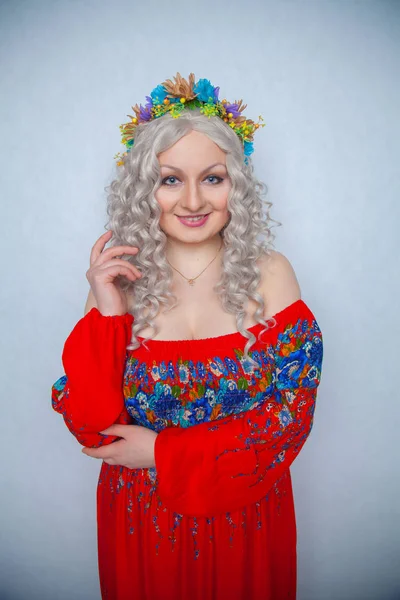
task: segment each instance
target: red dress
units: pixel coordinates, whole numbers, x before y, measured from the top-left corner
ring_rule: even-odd
[[[99,447],[120,438],[98,433],[114,423],[131,423],[151,428],[158,433],[155,444],[155,467],[136,469],[102,463],[97,489],[98,555],[102,600],[293,600],[296,596],[296,523],[289,467],[300,451],[311,430],[318,386],[320,381],[323,351],[321,331],[313,314],[301,298],[275,315],[276,325],[265,332],[249,351],[259,367],[255,369],[243,355],[246,339],[239,333],[197,340],[169,341],[151,340],[136,350],[125,349],[131,340],[132,315],[103,316],[95,307],[77,323],[65,343],[62,357],[65,373],[52,386],[52,406],[62,415],[69,429],[83,446]],[[249,329],[256,337],[264,326],[257,324]]]

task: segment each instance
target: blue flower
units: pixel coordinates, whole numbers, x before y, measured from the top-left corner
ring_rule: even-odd
[[[281,426],[285,427],[289,425],[292,421],[293,423],[293,418],[290,412],[287,408],[288,407],[284,407],[279,413],[278,416]]]
[[[133,419],[137,422],[144,425],[148,424],[148,418],[145,406],[140,406],[136,398],[129,398],[125,400],[125,403],[127,410]]]
[[[236,362],[229,357],[225,357],[224,361],[230,371],[235,374],[236,373],[238,372],[238,366]]]
[[[213,103],[216,103],[218,100],[219,87],[214,87],[208,79],[200,79],[193,87],[194,92],[199,100],[203,102],[209,102],[210,96]]]
[[[159,85],[153,89],[150,95],[155,105],[156,104],[162,104],[167,95],[167,92],[162,84]]]
[[[299,350],[291,352],[289,356],[277,357],[276,363],[280,371],[277,377],[276,386],[279,389],[294,389],[299,387],[299,378],[307,361],[307,357],[303,349],[299,349]]]
[[[226,367],[223,361],[219,356],[215,356],[214,358],[214,362],[219,370],[225,375],[228,375],[229,372]]]
[[[147,367],[146,363],[142,362],[138,367],[136,373],[136,377],[140,379],[144,378],[146,375]]]
[[[315,336],[312,341],[312,345],[308,353],[310,360],[311,364],[315,365],[320,371],[321,369],[323,357],[323,348],[321,338]]]
[[[163,381],[167,379],[168,377],[168,366],[165,361],[161,361],[159,365],[159,371],[160,379]]]
[[[191,403],[191,413],[189,417],[189,423],[192,425],[206,421],[209,421],[211,415],[212,409],[211,405],[205,402],[204,398],[198,398],[197,400]]]
[[[63,374],[53,385],[53,387],[58,391],[62,390],[65,386],[67,381],[67,377],[64,375]]]
[[[154,395],[158,398],[161,398],[164,394],[164,385],[161,381],[157,381],[154,387],[154,392],[153,390]]]
[[[200,361],[198,361],[196,367],[197,365],[197,369],[199,376],[199,377],[204,378],[206,374],[206,370],[204,364]]]
[[[175,378],[175,370],[172,361],[169,361],[168,363],[167,372],[170,378],[173,379]]]
[[[245,156],[250,156],[253,152],[254,150],[253,146],[253,142],[244,141],[244,152]]]
[[[259,351],[253,349],[251,357],[254,361],[258,363],[259,367],[262,367],[262,361],[261,356]]]

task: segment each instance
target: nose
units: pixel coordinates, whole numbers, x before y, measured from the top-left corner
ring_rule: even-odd
[[[182,196],[180,204],[181,204],[182,208],[191,213],[200,213],[202,209],[206,206],[207,202],[197,184],[196,181],[189,181],[185,187],[185,190]]]

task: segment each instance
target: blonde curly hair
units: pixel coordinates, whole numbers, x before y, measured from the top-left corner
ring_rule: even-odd
[[[129,261],[141,271],[142,277],[134,282],[118,276],[116,282],[127,295],[129,305],[128,310],[134,317],[131,342],[126,349],[134,350],[141,346],[136,336],[148,325],[156,331],[154,320],[163,304],[167,313],[179,304],[179,300],[170,289],[173,271],[166,259],[165,252],[167,237],[158,224],[162,211],[155,197],[155,193],[160,186],[162,181],[157,155],[169,148],[193,129],[206,135],[226,153],[226,167],[232,183],[228,198],[229,221],[220,232],[223,242],[222,275],[214,289],[225,311],[236,315],[237,330],[248,339],[243,354],[256,369],[260,366],[247,354],[256,340],[255,335],[243,327],[245,315],[244,306],[248,299],[253,299],[257,306],[254,315],[255,320],[265,326],[260,335],[269,327],[263,316],[265,310],[263,297],[256,291],[262,275],[256,261],[264,254],[269,255],[275,236],[271,233],[270,221],[282,224],[270,217],[269,210],[272,204],[261,198],[268,190],[267,186],[255,178],[251,158],[245,164],[242,144],[235,132],[218,116],[206,117],[197,108],[183,113],[177,119],[168,114],[136,127],[135,144],[118,169],[117,176],[106,189],[108,221],[105,228],[114,232],[110,245],[131,245],[140,248],[136,256],[124,255],[124,259]],[[142,343],[147,350],[146,341],[153,338],[147,336]],[[264,236],[264,240],[257,237]]]

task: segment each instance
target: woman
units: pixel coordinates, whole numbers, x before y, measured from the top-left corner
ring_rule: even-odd
[[[301,298],[297,278],[287,258],[271,249],[270,214],[262,215],[261,184],[255,179],[249,157],[256,125],[243,117],[241,103],[219,102],[217,89],[207,80],[184,80],[178,73],[174,83],[168,80],[153,90],[145,108],[134,106],[136,117],[121,129],[128,151],[119,159],[119,174],[111,186],[108,200],[109,230],[93,244],[87,276],[91,288],[84,317],[77,323],[65,343],[63,353],[64,374],[52,387],[53,408],[64,416],[65,422],[89,456],[103,460],[97,490],[99,569],[102,599],[279,600],[296,598],[296,524],[289,467],[301,449],[311,429],[322,364],[322,335],[313,313]],[[260,233],[267,236],[267,242],[256,239]],[[113,246],[105,248],[113,233]]]

